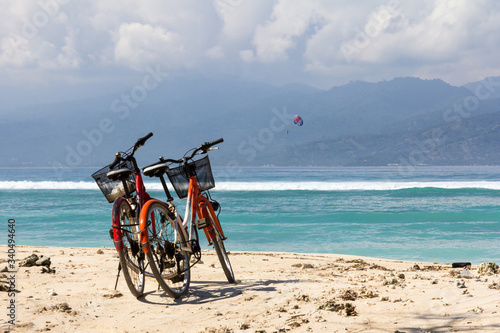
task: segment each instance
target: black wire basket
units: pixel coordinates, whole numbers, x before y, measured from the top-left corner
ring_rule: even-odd
[[[167,173],[168,177],[178,196],[180,199],[187,197],[189,186],[189,179],[187,175],[186,168],[188,168],[194,171],[200,191],[208,190],[215,187],[215,184],[208,155],[200,159],[192,162],[191,162],[186,165],[181,165],[177,167],[169,169]]]
[[[113,203],[117,198],[125,196],[130,194],[134,192],[136,188],[135,179],[135,175],[133,174],[126,180],[127,188],[125,190],[121,180],[111,180],[107,178],[107,174],[110,170],[110,164],[92,174],[92,176],[101,190],[104,196],[105,196],[109,203]],[[112,169],[117,170],[125,168],[127,169],[134,170],[133,163],[130,161],[122,161]]]

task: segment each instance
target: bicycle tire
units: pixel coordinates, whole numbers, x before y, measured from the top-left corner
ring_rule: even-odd
[[[217,217],[210,203],[202,201],[200,204],[202,218],[210,218],[210,226],[206,228],[206,235],[211,238],[211,242],[214,247],[216,253],[223,270],[229,283],[235,283],[235,279],[233,270],[226,250],[224,244],[224,240],[219,229],[220,224],[218,220],[216,224],[214,221]],[[213,231],[209,230],[213,227]]]
[[[181,247],[186,247],[186,241],[181,224],[169,217],[170,212],[167,206],[162,202],[155,200],[150,200],[143,208],[141,215],[141,228],[147,231],[147,239],[145,247],[145,239],[142,240],[143,247],[150,249],[145,251],[152,272],[162,289],[169,295],[174,298],[178,298],[187,292],[190,284],[190,270],[189,255],[187,251],[182,251]]]
[[[223,270],[229,283],[235,283],[235,279],[231,264],[226,250],[224,244],[223,240],[218,229],[214,226],[216,237],[215,239],[212,239],[213,246],[220,262]]]
[[[140,245],[140,236],[138,233],[139,227],[137,223],[137,219],[133,217],[134,213],[128,202],[122,197],[115,199],[113,206],[113,221],[115,245],[118,251],[121,268],[127,285],[131,293],[137,298],[141,297],[144,293],[145,279],[145,256]]]

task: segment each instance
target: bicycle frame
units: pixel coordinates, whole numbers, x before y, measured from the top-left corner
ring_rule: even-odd
[[[197,239],[196,230],[196,217],[209,218],[212,223],[203,229],[210,246],[212,243],[212,239],[215,239],[216,235],[215,226],[224,240],[225,238],[222,228],[214,210],[208,199],[201,192],[194,175],[189,178],[189,186],[184,219],[179,215],[173,201],[169,201],[170,206],[174,208],[177,221],[176,226],[176,242],[178,241],[179,233],[183,233],[183,238],[187,240],[187,243],[182,245],[182,250],[191,253],[195,252],[195,248],[193,250],[191,241]],[[151,251],[150,245],[148,241],[147,226],[143,225],[141,232],[141,242],[144,252],[147,253]],[[165,203],[156,199],[147,200],[149,205],[157,202],[165,205]],[[141,217],[142,222],[148,218],[143,213]],[[181,229],[177,231],[177,225],[182,225]],[[162,230],[159,231],[161,234]]]
[[[141,209],[146,202],[150,200],[150,197],[145,188],[140,170],[137,167],[136,163],[134,158],[133,163],[136,170],[134,170],[135,174],[136,183],[135,210],[135,214],[137,229],[136,234],[142,233],[139,226],[139,218]],[[112,222],[115,247],[117,251],[121,251],[124,247],[122,239],[123,237],[121,229],[119,228],[120,224],[119,220],[120,216],[115,216],[114,212],[116,211],[113,206],[113,210]],[[129,198],[123,198],[126,199],[134,199],[134,196]],[[118,200],[114,205],[119,204]],[[124,187],[126,184],[124,181]]]
[[[189,186],[183,225],[185,228],[189,226],[189,239],[195,239],[196,235],[195,236],[196,217],[205,218],[209,218],[213,223],[203,229],[210,246],[212,244],[212,240],[216,237],[214,226],[218,229],[224,240],[225,238],[222,228],[213,208],[208,199],[203,195],[202,195],[194,175],[189,178]]]

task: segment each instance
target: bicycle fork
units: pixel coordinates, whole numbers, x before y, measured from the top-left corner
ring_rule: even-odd
[[[222,240],[226,239],[219,221],[215,212],[209,200],[202,195],[199,204],[199,208],[200,216],[205,219],[208,219],[208,226],[203,229],[208,240],[210,245],[212,245],[212,241],[217,239],[217,234]]]

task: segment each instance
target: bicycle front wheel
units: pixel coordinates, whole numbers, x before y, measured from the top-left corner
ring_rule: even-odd
[[[229,257],[224,245],[224,239],[222,235],[220,227],[220,223],[210,203],[203,201],[200,204],[200,212],[202,218],[208,218],[210,221],[210,225],[206,229],[206,235],[211,239],[209,240],[213,245],[216,253],[221,264],[223,270],[229,283],[234,283],[235,281],[234,273],[230,262]]]
[[[227,279],[229,283],[234,283],[235,281],[234,273],[226,250],[224,244],[223,240],[218,229],[214,226],[216,237],[212,241],[214,248],[222,267]]]
[[[134,212],[128,202],[122,197],[116,199],[113,205],[112,217],[114,240],[119,256],[120,264],[125,280],[130,291],[135,297],[139,297],[143,295],[145,282],[145,267],[144,269],[145,256],[140,246],[139,224],[137,220],[134,216]]]
[[[186,249],[186,240],[182,231],[182,225],[172,217],[168,207],[162,202],[154,200],[150,200],[143,208],[141,215],[141,227],[147,227],[147,233],[150,250],[146,253],[151,269],[159,284],[166,293],[172,297],[177,298],[186,293],[189,287],[190,281],[190,270],[189,255]],[[144,238],[142,242],[144,244]]]

